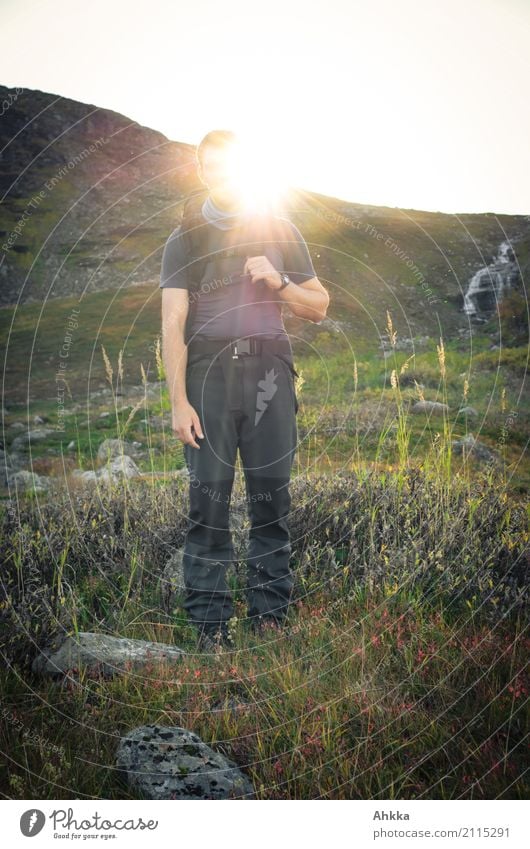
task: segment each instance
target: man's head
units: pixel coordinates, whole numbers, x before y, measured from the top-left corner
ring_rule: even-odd
[[[213,202],[220,207],[228,209],[239,207],[241,202],[239,187],[234,177],[237,166],[236,158],[239,140],[236,134],[229,130],[214,130],[207,133],[196,148],[197,172],[200,180],[209,189]]]

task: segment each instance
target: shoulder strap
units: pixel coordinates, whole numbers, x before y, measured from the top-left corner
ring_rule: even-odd
[[[193,262],[194,258],[200,259],[206,252],[209,228],[202,215],[201,208],[207,196],[207,190],[200,189],[188,198],[185,203],[180,228],[180,234],[183,238],[184,248],[189,263]],[[193,278],[201,280],[202,270],[194,263],[193,269],[188,264],[188,279],[191,287],[192,279],[190,271],[193,270]]]
[[[208,192],[200,189],[187,199],[184,207],[180,233],[184,242],[184,248],[188,261],[187,274],[191,296],[186,324],[185,341],[189,341],[196,305],[196,299],[192,294],[198,287],[209,259],[208,252],[208,239],[211,225],[206,222],[202,214],[201,209]],[[230,247],[223,251],[216,251],[216,258],[220,258],[224,255],[248,255],[251,244],[257,253],[264,254],[265,245],[274,240],[275,222],[272,215],[265,214],[254,216],[243,226],[240,236],[240,246]]]

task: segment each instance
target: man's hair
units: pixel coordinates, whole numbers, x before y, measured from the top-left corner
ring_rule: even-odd
[[[212,130],[206,134],[200,142],[196,149],[196,156],[199,163],[202,164],[202,160],[204,149],[207,147],[211,147],[222,148],[237,141],[237,136],[235,132],[228,130]]]

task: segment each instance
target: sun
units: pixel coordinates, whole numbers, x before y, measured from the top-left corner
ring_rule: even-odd
[[[233,189],[237,194],[242,209],[246,212],[256,212],[265,211],[280,203],[289,188],[285,160],[282,150],[276,139],[252,136],[248,136],[238,133],[238,139],[226,153],[226,173]]]

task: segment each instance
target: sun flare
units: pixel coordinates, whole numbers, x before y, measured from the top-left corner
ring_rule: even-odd
[[[285,165],[285,159],[281,148],[275,140],[267,140],[263,138],[247,137],[239,133],[237,142],[231,145],[225,152],[225,176],[232,189],[237,194],[244,212],[258,212],[274,206],[281,201],[288,189],[288,183]]]

